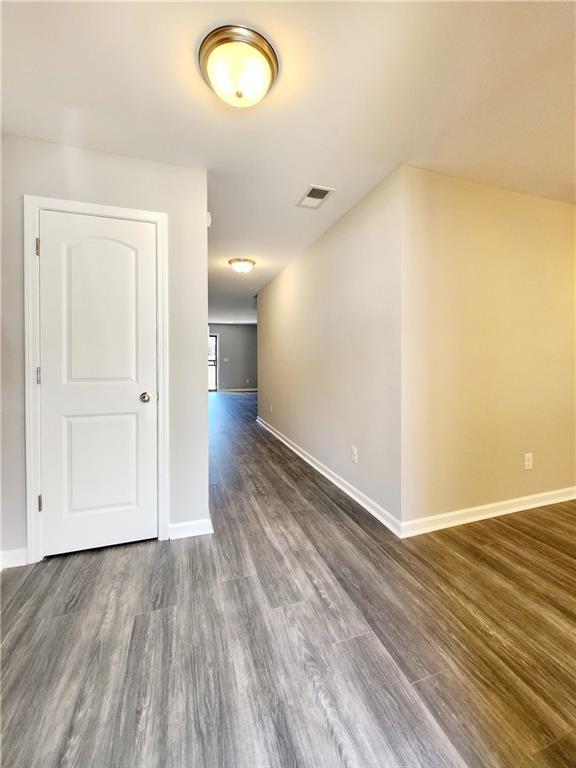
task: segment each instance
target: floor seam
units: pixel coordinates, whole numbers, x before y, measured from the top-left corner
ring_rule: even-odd
[[[534,752],[531,753],[532,758],[533,757],[543,752],[559,742],[571,734],[575,729],[571,728],[552,740],[547,744]]]
[[[410,681],[410,685],[417,685],[417,684],[445,673],[453,670],[450,666],[446,668],[422,677],[414,681]]]
[[[344,643],[350,642],[359,638],[364,637],[368,635],[373,635],[377,640],[377,638],[373,630],[368,630],[366,631],[348,638],[345,638],[341,640],[333,642],[334,646],[338,645],[342,645]]]

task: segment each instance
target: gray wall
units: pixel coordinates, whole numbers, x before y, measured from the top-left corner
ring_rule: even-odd
[[[397,519],[400,515],[401,483],[401,369],[400,340],[401,318],[402,204],[399,173],[394,174],[376,188],[274,278],[258,295],[259,416]],[[351,462],[352,446],[358,448],[358,463]]]
[[[23,195],[28,194],[168,213],[170,432],[170,522],[184,522],[208,517],[208,422],[206,386],[207,264],[207,188],[206,171],[114,155],[13,136],[3,136],[2,201],[3,228],[2,235],[2,403],[3,409],[2,442],[3,504],[2,508],[3,550],[26,547],[24,378]]]
[[[246,324],[209,324],[210,334],[218,334],[219,381],[218,379],[218,390],[235,389],[248,389],[257,387],[257,326]]]

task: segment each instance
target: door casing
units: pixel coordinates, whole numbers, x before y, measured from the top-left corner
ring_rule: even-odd
[[[42,461],[40,437],[40,403],[41,383],[37,384],[37,369],[40,365],[40,329],[39,325],[40,281],[39,257],[36,252],[36,240],[39,236],[40,211],[56,211],[152,223],[156,228],[157,340],[156,338],[158,408],[157,413],[158,539],[169,539],[169,415],[168,320],[167,214],[88,203],[25,195],[24,202],[25,323],[25,391],[27,558],[29,564],[43,559],[42,513],[39,509],[38,499],[42,492]]]
[[[216,336],[216,362],[215,366],[216,372],[216,390],[208,390],[218,392],[220,384],[220,344],[219,333],[213,333],[209,332],[209,336]]]

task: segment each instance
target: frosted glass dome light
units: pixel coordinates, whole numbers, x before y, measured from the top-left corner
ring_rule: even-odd
[[[278,72],[278,60],[275,52],[270,44],[262,35],[248,28],[235,25],[216,28],[203,41],[199,50],[199,64],[204,79],[214,92],[224,101],[233,106],[243,108],[253,106],[262,100],[276,79]]]
[[[228,264],[238,273],[247,273],[251,271],[255,265],[255,261],[245,258],[237,258],[229,260]]]

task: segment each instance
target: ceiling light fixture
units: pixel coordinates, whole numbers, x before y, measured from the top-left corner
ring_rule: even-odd
[[[228,261],[229,265],[238,273],[247,273],[251,271],[255,265],[255,261],[251,259],[243,258],[235,258]]]
[[[205,81],[222,100],[235,107],[251,107],[263,99],[278,76],[278,60],[275,52],[270,44],[263,36],[251,29],[237,25],[226,25],[213,30],[202,42],[198,55],[200,68]]]

